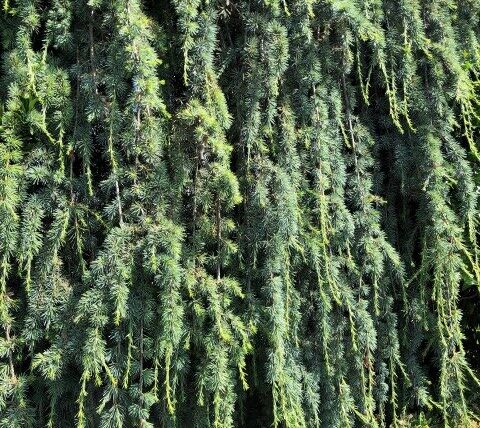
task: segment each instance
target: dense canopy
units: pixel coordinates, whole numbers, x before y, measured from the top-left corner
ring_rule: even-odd
[[[234,428],[472,427],[480,403],[480,267],[478,242],[480,166],[480,0],[1,0],[0,38],[0,428]]]

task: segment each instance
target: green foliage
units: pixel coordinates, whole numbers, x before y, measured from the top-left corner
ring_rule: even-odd
[[[480,264],[478,246],[480,7],[478,0],[170,0],[6,0],[0,5],[0,428],[72,427],[219,428],[472,427],[478,415],[478,372]]]

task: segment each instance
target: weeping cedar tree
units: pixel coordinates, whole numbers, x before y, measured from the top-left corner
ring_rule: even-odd
[[[173,0],[2,0],[0,27],[0,427],[197,427],[345,428],[350,427],[469,427],[478,412],[478,317],[480,266],[477,240],[480,95],[480,2],[474,0]]]

